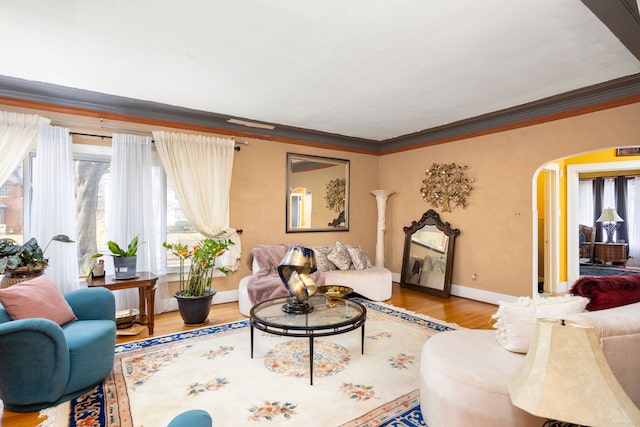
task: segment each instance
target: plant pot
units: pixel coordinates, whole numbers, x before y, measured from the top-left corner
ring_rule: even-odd
[[[115,273],[115,279],[128,279],[135,278],[137,274],[137,257],[136,255],[128,257],[113,257]]]
[[[2,279],[0,282],[0,288],[6,288],[11,286],[31,279],[39,276],[43,275],[46,267],[37,268],[30,270],[26,267],[19,267],[13,270],[6,270]]]
[[[174,295],[178,302],[179,311],[185,325],[198,325],[206,323],[210,308],[212,299],[216,292],[212,288],[209,292],[202,296],[184,296],[180,295],[180,291],[175,292]]]

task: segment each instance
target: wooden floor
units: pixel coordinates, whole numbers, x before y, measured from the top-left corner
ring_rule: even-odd
[[[394,282],[393,289],[393,296],[386,303],[418,313],[425,314],[434,318],[457,324],[462,327],[478,329],[491,329],[491,316],[498,308],[494,305],[456,297],[445,299],[431,296],[412,290],[401,288]],[[193,329],[184,325],[178,312],[170,312],[157,315],[155,321],[154,336],[158,336]],[[44,420],[38,418],[38,412],[28,413],[16,413],[4,410],[0,404],[0,426],[23,427],[34,427]],[[211,324],[224,323],[247,319],[239,313],[237,302],[215,305],[211,309],[209,320]],[[143,339],[149,336],[146,327],[138,335],[125,337],[118,337],[117,342],[120,343]]]

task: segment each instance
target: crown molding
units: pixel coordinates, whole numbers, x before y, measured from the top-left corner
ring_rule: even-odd
[[[142,123],[168,123],[184,125],[188,128],[241,136],[369,154],[385,154],[429,146],[554,120],[632,103],[640,102],[640,73],[632,75],[514,107],[422,131],[381,141],[358,138],[274,124],[274,129],[255,128],[227,122],[231,119],[254,121],[250,118],[231,116],[112,95],[40,82],[36,82],[0,75],[0,98],[44,104],[44,109],[67,108],[82,114],[96,117],[105,116]]]

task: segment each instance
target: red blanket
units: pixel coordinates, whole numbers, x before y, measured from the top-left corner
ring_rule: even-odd
[[[588,297],[590,301],[585,308],[591,311],[601,310],[634,303],[640,301],[640,274],[635,274],[626,276],[588,276],[578,279],[574,284],[570,290],[570,294]]]

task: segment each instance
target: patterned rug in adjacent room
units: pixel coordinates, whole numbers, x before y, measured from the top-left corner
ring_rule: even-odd
[[[40,426],[97,426],[112,427],[165,426],[173,416],[188,409],[201,408],[211,413],[214,426],[249,426],[258,424],[274,426],[424,426],[419,408],[419,359],[422,346],[428,336],[457,327],[387,305],[360,300],[368,309],[365,330],[364,355],[360,352],[361,330],[355,330],[344,334],[316,339],[314,357],[314,385],[309,384],[309,356],[307,339],[282,337],[255,331],[254,358],[250,358],[249,321],[229,323],[116,346],[116,361],[114,371],[101,386],[71,402],[43,411],[48,417]]]
[[[609,266],[581,265],[580,266],[580,276],[624,276],[631,275],[640,274],[640,269],[635,267],[626,267],[628,268]]]

